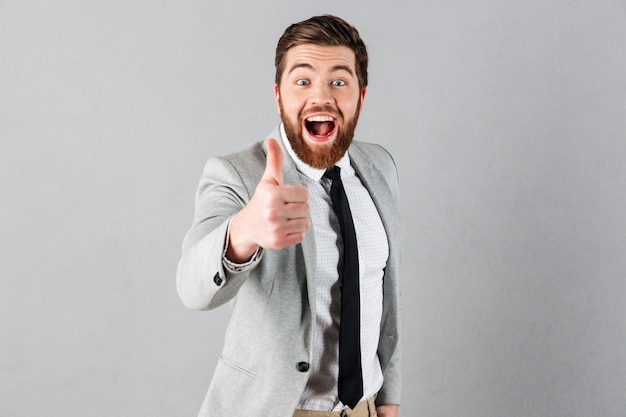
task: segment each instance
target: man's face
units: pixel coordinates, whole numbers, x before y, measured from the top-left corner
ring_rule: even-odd
[[[300,159],[311,166],[324,169],[331,168],[345,154],[352,140],[366,90],[360,90],[355,68],[355,54],[350,48],[343,46],[322,46],[311,44],[303,44],[292,48],[286,53],[284,70],[280,86],[275,84],[275,94],[277,109],[283,122],[290,144]]]

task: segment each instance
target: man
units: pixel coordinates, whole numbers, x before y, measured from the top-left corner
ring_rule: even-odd
[[[275,103],[282,122],[265,142],[260,142],[240,152],[208,161],[198,188],[194,223],[185,238],[177,276],[177,289],[183,303],[191,309],[211,309],[235,299],[225,344],[199,416],[224,417],[262,416],[283,417],[368,416],[397,417],[401,389],[398,314],[399,307],[398,272],[402,235],[397,202],[397,171],[391,156],[380,146],[351,141],[367,90],[367,50],[356,29],[335,16],[318,16],[290,26],[280,38],[276,51]]]

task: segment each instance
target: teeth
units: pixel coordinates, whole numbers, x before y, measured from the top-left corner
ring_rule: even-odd
[[[332,117],[328,116],[313,116],[306,119],[306,120],[310,122],[330,122],[334,120]]]

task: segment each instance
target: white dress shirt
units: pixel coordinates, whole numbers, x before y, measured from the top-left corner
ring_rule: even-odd
[[[281,123],[281,138],[298,171],[301,181],[310,193],[311,219],[315,237],[317,259],[316,294],[316,319],[310,376],[298,406],[299,409],[326,411],[337,411],[347,408],[338,400],[338,348],[341,294],[339,273],[340,267],[340,253],[344,252],[339,222],[333,209],[330,194],[331,180],[323,177],[325,170],[313,168],[300,160],[291,147]],[[346,154],[336,165],[341,168],[341,179],[349,201],[357,238],[359,261],[361,306],[360,310],[361,348],[364,400],[376,394],[382,386],[383,376],[377,354],[383,299],[383,276],[389,253],[387,237],[382,221],[369,193],[350,164],[349,154]],[[264,250],[260,247],[248,262],[236,264],[225,258],[230,226],[225,241],[223,261],[225,267],[232,272],[241,272],[255,267],[262,258]]]
[[[338,398],[338,347],[341,291],[339,274],[340,254],[344,249],[338,220],[333,208],[329,192],[331,180],[323,177],[325,170],[313,168],[300,160],[292,149],[281,124],[281,136],[289,154],[294,161],[302,182],[310,194],[311,220],[315,238],[317,259],[316,294],[316,323],[314,331],[313,356],[311,360],[311,374],[298,406],[299,409],[337,411],[345,408]],[[387,236],[378,212],[369,193],[350,164],[349,157],[347,153],[337,164],[341,169],[341,177],[350,205],[356,232],[359,258],[361,307],[360,311],[361,347],[364,393],[363,400],[375,395],[382,386],[383,377],[377,354],[382,313],[383,293],[382,287],[384,270],[389,254]]]

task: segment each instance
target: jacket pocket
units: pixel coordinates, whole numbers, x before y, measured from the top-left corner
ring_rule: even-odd
[[[254,378],[256,375],[256,373],[238,364],[234,361],[228,358],[226,358],[223,354],[219,357],[223,364],[234,370],[239,372],[249,377]]]

